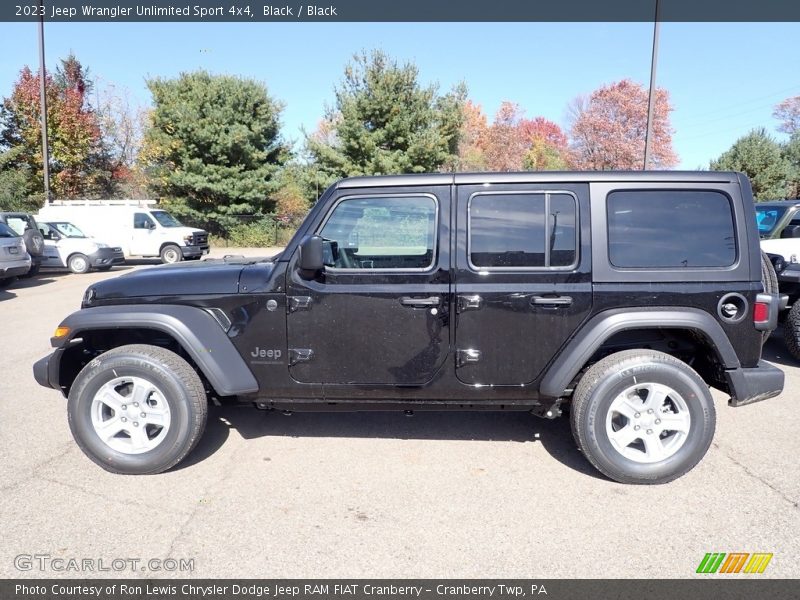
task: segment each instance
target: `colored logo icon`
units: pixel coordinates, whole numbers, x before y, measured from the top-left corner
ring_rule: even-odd
[[[735,574],[739,573],[754,574],[760,574],[764,572],[773,557],[773,553],[706,553],[696,570],[697,573],[710,574],[720,573],[721,574]]]

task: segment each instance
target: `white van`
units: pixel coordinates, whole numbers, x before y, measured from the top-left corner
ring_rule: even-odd
[[[57,201],[41,209],[36,218],[46,222],[68,222],[74,224],[87,235],[102,240],[112,246],[121,248],[125,257],[160,257],[163,263],[173,263],[186,259],[198,259],[209,252],[208,233],[202,230],[184,226],[166,211],[157,208],[154,200],[81,200],[77,201]]]
[[[102,271],[108,271],[112,266],[124,263],[124,255],[121,247],[112,247],[105,243],[85,235],[81,230],[71,223],[64,221],[37,221],[38,227],[44,239],[44,249],[41,266],[53,268],[68,268],[74,273],[88,273],[92,268]]]

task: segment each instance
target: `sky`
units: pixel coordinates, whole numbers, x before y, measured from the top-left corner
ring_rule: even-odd
[[[245,76],[265,82],[271,95],[286,104],[282,117],[284,137],[302,145],[302,128],[312,132],[333,100],[333,89],[351,55],[362,50],[382,49],[399,60],[417,63],[422,83],[438,83],[442,92],[464,80],[473,99],[491,118],[505,99],[521,104],[528,117],[543,116],[566,128],[568,103],[578,95],[587,94],[603,84],[629,77],[645,85],[649,82],[653,23],[305,23],[46,23],[45,28],[47,69],[53,69],[72,50],[101,86],[112,85],[130,95],[130,104],[148,106],[151,100],[145,82],[148,77],[173,77],[181,72],[203,68],[211,72]],[[662,23],[656,84],[669,90],[672,103],[673,146],[680,158],[679,169],[703,168],[753,127],[764,126],[778,139],[785,139],[772,115],[773,106],[788,96],[800,95],[800,43],[800,23]],[[0,23],[0,98],[9,95],[20,70],[25,64],[38,68],[37,24],[33,23]]]

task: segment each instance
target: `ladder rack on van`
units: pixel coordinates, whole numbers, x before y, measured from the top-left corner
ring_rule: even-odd
[[[146,208],[154,206],[158,201],[150,199],[135,200],[137,199],[98,199],[94,200],[84,199],[78,200],[57,200],[50,203],[51,206],[114,206],[135,207]]]

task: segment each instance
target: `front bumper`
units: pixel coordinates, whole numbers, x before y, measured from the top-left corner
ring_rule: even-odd
[[[100,268],[124,263],[124,255],[122,249],[118,247],[115,248],[110,247],[106,248],[100,248],[95,252],[88,256],[91,266],[95,268],[101,267]]]
[[[783,371],[761,359],[756,368],[741,368],[724,371],[731,397],[728,404],[735,407],[742,406],[777,396],[783,391],[785,377]]]
[[[33,372],[35,380],[39,385],[63,391],[60,386],[58,367],[59,367],[61,355],[64,350],[59,348],[51,354],[35,362],[33,366]]]
[[[209,243],[204,245],[192,246],[181,246],[182,254],[184,258],[192,258],[202,256],[209,253],[210,249]]]

